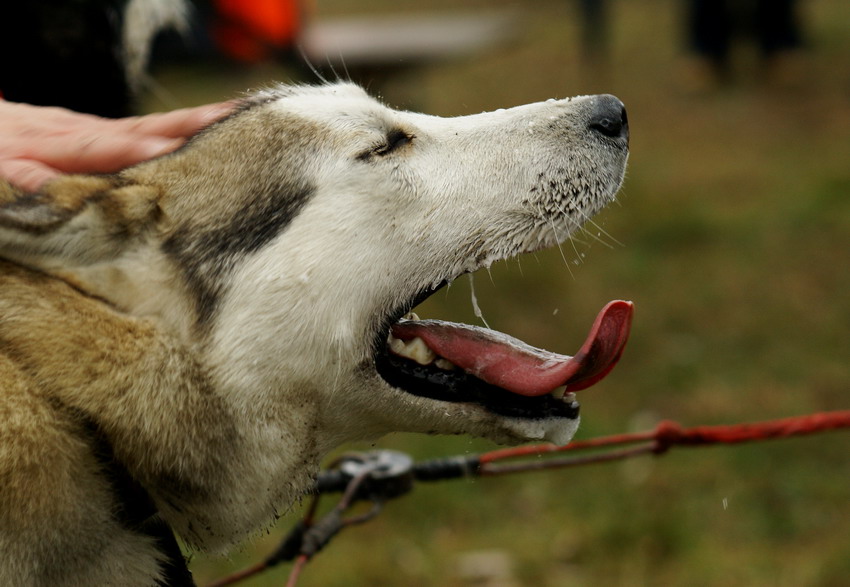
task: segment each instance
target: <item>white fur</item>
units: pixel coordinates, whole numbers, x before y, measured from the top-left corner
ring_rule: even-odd
[[[574,130],[560,128],[561,137],[547,135],[546,124],[586,107],[590,98],[546,102],[475,116],[447,119],[389,110],[352,86],[331,86],[278,99],[271,107],[328,125],[333,139],[301,172],[318,182],[318,193],[281,236],[238,268],[224,301],[208,354],[220,386],[245,413],[259,419],[274,405],[311,404],[313,410],[288,413],[290,420],[257,436],[265,454],[280,453],[278,437],[285,430],[305,431],[320,454],[345,440],[371,438],[393,430],[469,433],[502,441],[545,440],[566,444],[578,427],[578,421],[502,419],[477,406],[423,399],[392,388],[373,373],[358,368],[370,357],[374,317],[391,310],[415,291],[518,253],[536,250],[559,241],[613,198],[623,176],[625,153],[604,150],[582,125],[577,113]],[[575,168],[585,176],[579,197],[567,200],[562,211],[543,195],[529,195],[538,175],[558,166]],[[408,153],[367,164],[353,158],[396,125],[415,135]],[[266,479],[286,474],[287,467],[270,461]]]

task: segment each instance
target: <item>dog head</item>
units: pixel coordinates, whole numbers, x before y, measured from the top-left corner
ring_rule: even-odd
[[[415,304],[459,276],[512,256],[557,244],[614,198],[623,178],[628,152],[628,127],[622,103],[610,96],[589,96],[448,119],[391,110],[348,83],[315,87],[281,87],[251,95],[238,111],[199,134],[177,152],[106,177],[69,177],[52,182],[43,192],[12,198],[0,209],[0,243],[4,255],[53,274],[129,314],[153,321],[196,353],[218,391],[240,410],[297,430],[299,441],[325,450],[345,440],[372,437],[394,430],[472,434],[506,442],[538,439],[567,442],[578,424],[578,407],[572,396],[552,397],[549,392],[566,383],[569,391],[601,378],[617,359],[627,332],[630,308],[621,304],[602,314],[581,356],[573,360],[528,347],[508,337],[461,325],[401,319]],[[430,348],[422,354],[403,347],[422,344]]]

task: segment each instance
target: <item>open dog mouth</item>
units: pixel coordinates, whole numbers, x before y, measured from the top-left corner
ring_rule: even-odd
[[[580,409],[573,392],[587,388],[604,378],[618,362],[629,335],[633,311],[633,303],[619,300],[610,302],[600,311],[584,343],[574,356],[562,355],[534,347],[506,334],[486,328],[437,320],[419,320],[414,314],[408,314],[391,325],[385,333],[375,357],[377,371],[389,384],[415,395],[449,402],[472,402],[502,416],[532,419],[556,417],[576,418]]]

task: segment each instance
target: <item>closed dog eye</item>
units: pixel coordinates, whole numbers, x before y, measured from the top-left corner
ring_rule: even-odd
[[[385,141],[378,145],[359,155],[357,159],[365,160],[374,157],[383,157],[407,145],[413,140],[414,136],[407,133],[399,129],[394,129],[387,134]]]

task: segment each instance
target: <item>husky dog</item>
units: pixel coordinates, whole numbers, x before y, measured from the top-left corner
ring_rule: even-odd
[[[554,245],[612,200],[623,179],[628,150],[628,126],[622,102],[611,96],[587,96],[450,119],[391,110],[349,83],[313,87],[280,87],[251,95],[232,115],[201,132],[176,152],[108,176],[65,176],[33,194],[0,188],[0,585],[191,585],[172,531],[194,548],[222,550],[267,526],[299,496],[311,489],[321,456],[342,442],[400,431],[477,435],[508,443],[532,440],[569,441],[578,424],[578,405],[572,392],[599,380],[617,361],[628,331],[631,305],[615,301],[601,313],[584,348],[573,358],[543,351],[483,328],[404,316],[421,300],[458,276],[514,255]]]

